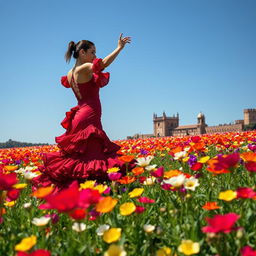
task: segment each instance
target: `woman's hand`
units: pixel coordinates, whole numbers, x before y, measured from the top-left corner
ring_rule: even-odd
[[[131,41],[131,37],[126,37],[122,38],[123,34],[124,33],[121,33],[118,41],[118,47],[119,49],[123,49],[126,44],[126,43],[130,43]]]

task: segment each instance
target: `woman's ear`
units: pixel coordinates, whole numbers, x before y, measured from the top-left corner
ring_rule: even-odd
[[[86,55],[86,51],[83,49],[81,49],[80,52],[81,55]]]

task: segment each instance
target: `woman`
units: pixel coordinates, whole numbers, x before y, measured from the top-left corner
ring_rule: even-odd
[[[66,117],[61,124],[67,130],[64,134],[55,138],[60,150],[59,152],[48,153],[43,155],[44,166],[40,169],[43,174],[36,180],[43,185],[55,184],[59,187],[65,186],[76,180],[92,179],[103,180],[107,178],[106,171],[110,168],[115,167],[119,167],[121,171],[125,171],[124,163],[117,158],[117,151],[121,148],[116,144],[111,142],[103,130],[101,123],[101,105],[99,97],[99,89],[106,85],[109,81],[109,73],[102,73],[103,69],[109,66],[115,59],[127,43],[131,43],[131,37],[123,37],[121,33],[117,48],[104,59],[97,59],[95,45],[91,42],[86,40],[82,40],[75,44],[73,41],[70,42],[65,57],[68,63],[72,55],[76,60],[74,67],[69,71],[67,75],[61,78],[62,85],[72,89],[78,101],[79,104],[66,113]]]

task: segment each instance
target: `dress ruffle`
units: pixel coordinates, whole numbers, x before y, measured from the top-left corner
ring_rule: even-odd
[[[72,134],[64,134],[58,137],[56,137],[56,142],[58,143],[58,147],[64,152],[67,154],[72,154],[76,153],[80,154],[84,154],[88,153],[87,151],[93,146],[91,141],[99,140],[102,146],[102,152],[108,154],[110,154],[116,152],[120,149],[120,146],[110,141],[105,132],[91,124],[84,129],[79,131],[79,132]]]

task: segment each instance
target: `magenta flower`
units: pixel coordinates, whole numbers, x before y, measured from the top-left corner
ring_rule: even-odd
[[[233,226],[235,223],[240,217],[240,216],[234,213],[227,213],[229,214],[220,215],[216,215],[212,218],[206,218],[207,223],[208,221],[209,226],[206,226],[202,228],[202,232],[207,233],[219,233],[223,232],[224,233],[228,233],[235,229]]]
[[[108,173],[108,178],[112,181],[116,181],[120,179],[122,174],[117,172],[112,172],[114,173]]]
[[[157,178],[162,177],[164,174],[164,169],[162,166],[160,167],[155,171],[153,171],[152,170],[151,175]]]
[[[252,250],[254,249],[249,246],[246,246],[242,248],[241,251],[241,256],[256,256],[256,250]]]
[[[251,188],[243,187],[244,188],[239,188],[236,190],[237,194],[237,198],[254,198],[252,197],[256,196],[256,192]]]

